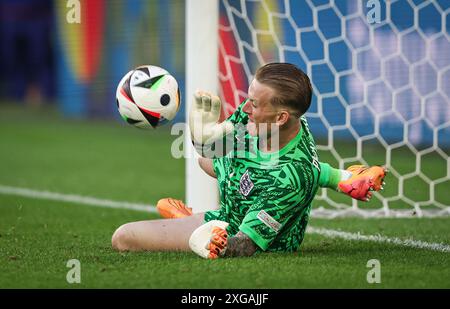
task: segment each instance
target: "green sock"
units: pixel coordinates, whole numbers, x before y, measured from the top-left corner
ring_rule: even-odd
[[[330,188],[336,190],[338,190],[338,184],[341,180],[342,176],[341,170],[339,169],[332,168],[329,164],[325,163],[319,162],[321,170],[320,176],[319,179],[319,186],[322,187]]]

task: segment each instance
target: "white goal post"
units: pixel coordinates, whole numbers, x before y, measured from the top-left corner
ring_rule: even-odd
[[[314,94],[312,106],[306,115],[317,144],[320,160],[340,169],[353,164],[385,164],[390,170],[385,191],[376,194],[370,203],[357,202],[331,190],[319,189],[314,202],[311,215],[330,218],[345,216],[380,217],[429,217],[450,215],[450,51],[450,2],[441,0],[391,0],[186,0],[186,112],[191,104],[193,91],[198,88],[216,92],[223,98],[225,116],[229,115],[246,95],[248,84],[257,68],[265,63],[274,61],[295,63],[311,77]],[[216,182],[201,171],[192,155],[195,151],[187,139],[186,184],[186,202],[197,212],[218,207]]]
[[[218,54],[217,50],[218,42],[218,17],[219,13],[218,8],[218,0],[186,0],[186,83],[185,87],[186,123],[187,122],[189,110],[193,100],[193,95],[196,90],[203,90],[218,94]],[[188,128],[186,128],[185,140],[186,176],[186,203],[196,213],[218,208],[218,194],[217,181],[203,172],[200,168],[197,161],[198,155],[192,145]]]

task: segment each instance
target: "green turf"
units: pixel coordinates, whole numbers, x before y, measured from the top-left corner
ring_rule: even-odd
[[[158,218],[153,214],[128,210],[102,208],[70,203],[43,200],[0,194],[0,288],[450,288],[450,254],[422,249],[407,248],[395,245],[334,239],[314,234],[307,234],[299,252],[292,254],[261,254],[248,258],[223,259],[214,261],[204,260],[191,253],[118,253],[110,248],[111,235],[118,226],[129,221]],[[160,198],[166,196],[184,198],[184,161],[170,157],[170,144],[176,137],[170,135],[167,127],[148,132],[138,130],[116,121],[100,121],[62,120],[53,110],[28,112],[21,108],[0,106],[0,184],[66,193],[94,196],[100,198],[153,204]],[[367,234],[381,234],[387,236],[450,244],[450,219],[374,219],[366,220],[355,218],[328,220],[311,218],[310,226]],[[70,284],[66,282],[67,262],[71,259],[78,259],[81,264],[81,284]],[[381,264],[381,284],[368,284],[365,278],[369,269],[366,265],[369,259],[378,259]]]
[[[73,120],[63,120],[52,110],[45,112],[21,113],[19,108],[9,108],[0,113],[0,136],[1,146],[0,161],[4,169],[0,175],[0,184],[67,193],[74,193],[82,195],[92,195],[103,198],[135,202],[146,201],[154,204],[164,194],[178,198],[184,198],[184,160],[171,158],[170,143],[178,137],[170,135],[169,127],[163,127],[157,130],[147,131],[137,129],[118,121],[99,121],[93,122]]]

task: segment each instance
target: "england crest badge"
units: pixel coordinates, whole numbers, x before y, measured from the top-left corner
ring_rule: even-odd
[[[248,170],[242,175],[242,176],[240,180],[240,190],[239,190],[242,195],[246,197],[247,196],[249,195],[254,186],[253,182],[251,180]]]

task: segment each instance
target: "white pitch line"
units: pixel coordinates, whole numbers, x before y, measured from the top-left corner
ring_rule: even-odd
[[[8,195],[14,195],[38,199],[50,200],[75,203],[99,207],[103,207],[121,209],[130,209],[139,211],[143,211],[156,213],[157,211],[155,207],[151,205],[140,204],[127,202],[115,201],[86,196],[82,196],[73,194],[63,194],[54,192],[33,190],[25,188],[13,187],[0,185],[0,193]]]
[[[40,199],[75,203],[98,207],[102,207],[122,209],[127,209],[157,213],[156,206],[141,204],[100,199],[93,197],[70,194],[65,194],[46,191],[41,191],[24,188],[15,187],[0,185],[0,194],[11,195]],[[310,234],[316,234],[332,238],[341,238],[346,240],[363,241],[368,241],[393,244],[411,248],[424,249],[443,252],[450,252],[450,246],[442,243],[429,243],[424,241],[409,239],[391,238],[380,235],[365,235],[358,233],[352,233],[348,232],[309,226],[306,232]]]
[[[321,228],[316,228],[311,226],[307,228],[307,233],[312,234],[317,234],[328,237],[333,238],[341,238],[346,240],[365,241],[394,244],[406,247],[421,249],[426,249],[435,251],[446,252],[450,252],[450,246],[446,244],[440,243],[429,243],[424,241],[409,239],[392,238],[380,235],[364,235],[359,233],[353,233],[329,229]]]

